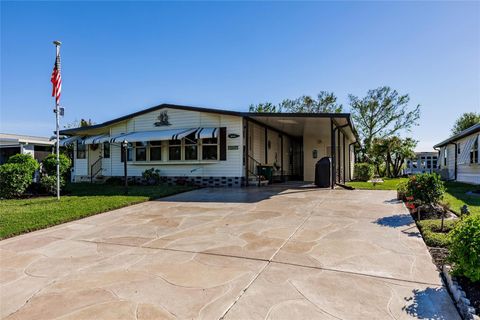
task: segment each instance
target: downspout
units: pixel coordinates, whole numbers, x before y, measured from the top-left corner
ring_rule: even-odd
[[[343,144],[342,148],[343,160],[343,182],[345,185],[346,175],[346,169],[345,164],[346,164],[345,147],[346,138],[345,140],[345,134],[343,134]]]

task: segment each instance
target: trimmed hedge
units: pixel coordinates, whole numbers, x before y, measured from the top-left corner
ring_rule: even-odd
[[[354,176],[355,180],[363,181],[367,181],[372,179],[374,176],[374,167],[372,164],[366,163],[356,163],[354,167]]]
[[[452,220],[444,220],[444,232],[441,231],[441,219],[436,219],[434,220],[423,220],[417,221],[418,226],[423,236],[425,242],[428,246],[433,247],[438,247],[445,248],[449,246],[450,240],[448,236],[448,232],[454,228],[456,221]]]

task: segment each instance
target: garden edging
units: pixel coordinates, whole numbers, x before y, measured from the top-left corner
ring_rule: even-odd
[[[460,313],[463,319],[470,320],[480,320],[480,316],[476,315],[475,309],[471,306],[470,301],[466,296],[465,292],[463,291],[461,287],[455,279],[455,277],[450,274],[451,268],[449,265],[444,265],[442,269],[442,274],[446,280],[447,286]]]

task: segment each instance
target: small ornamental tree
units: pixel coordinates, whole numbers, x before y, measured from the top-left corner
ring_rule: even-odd
[[[422,205],[427,205],[432,207],[438,205],[443,198],[445,191],[445,187],[443,182],[438,174],[434,173],[426,173],[422,174],[414,175],[409,178],[407,185],[407,192],[408,196],[412,197],[416,202]]]
[[[473,282],[480,281],[480,215],[476,214],[462,219],[449,234],[450,242],[450,249],[449,260],[453,265],[453,270],[455,274],[464,276],[468,278]]]

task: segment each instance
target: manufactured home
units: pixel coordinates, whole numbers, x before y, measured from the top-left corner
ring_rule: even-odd
[[[433,147],[439,151],[438,169],[442,177],[447,180],[453,180],[461,182],[476,184],[480,184],[480,124],[477,124],[439,143]]]
[[[146,169],[154,168],[160,170],[160,175],[170,183],[187,181],[202,186],[242,186],[295,180],[314,182],[316,163],[324,157],[330,157],[331,165],[329,176],[333,182],[340,183],[350,180],[353,176],[354,146],[358,140],[349,113],[322,113],[318,114],[298,113],[249,113],[167,104],[157,106],[92,126],[62,130],[61,134],[69,137],[61,141],[61,145],[74,145],[74,153],[72,179],[76,182],[102,180],[112,177],[140,178]]]
[[[16,154],[29,154],[33,157],[40,163],[48,154],[52,153],[53,149],[54,141],[46,137],[1,133],[0,134],[0,164],[7,162],[10,157]]]
[[[403,174],[410,175],[414,174],[427,173],[431,173],[435,171],[437,167],[438,156],[438,152],[416,152],[414,158],[408,159],[406,161],[406,165],[404,171],[403,169]]]

